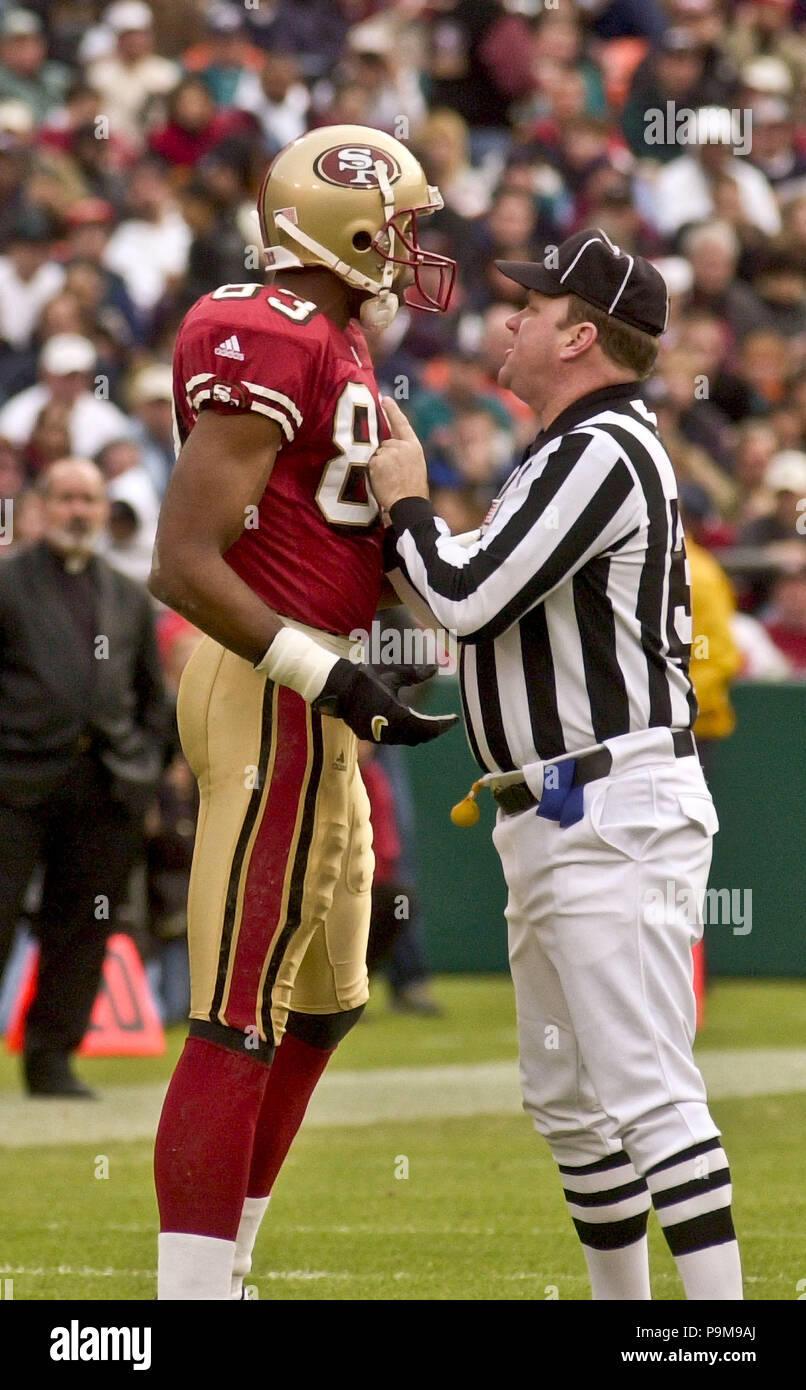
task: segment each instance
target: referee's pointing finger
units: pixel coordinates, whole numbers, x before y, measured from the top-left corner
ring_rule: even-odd
[[[411,441],[417,441],[417,437],[412,427],[404,413],[393,399],[389,397],[383,397],[381,402],[391,433],[392,438]]]

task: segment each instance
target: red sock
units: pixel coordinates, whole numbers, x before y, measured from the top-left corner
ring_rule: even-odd
[[[246,1191],[255,1128],[269,1071],[253,1058],[192,1036],[186,1042],[166,1095],[155,1144],[155,1180],[162,1231],[204,1235],[235,1241]]]
[[[269,1194],[303,1119],[311,1096],[333,1052],[314,1047],[286,1032],[273,1060],[257,1124],[247,1191],[249,1197],[263,1197]]]

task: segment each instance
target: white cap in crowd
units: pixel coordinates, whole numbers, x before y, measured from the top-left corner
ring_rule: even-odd
[[[153,363],[141,369],[132,382],[130,400],[133,407],[156,401],[173,401],[173,374],[171,366],[161,363]]]
[[[96,364],[96,352],[94,346],[90,340],[78,334],[64,333],[55,335],[46,341],[40,353],[39,364],[41,371],[53,375],[65,375],[75,372],[90,372]]]
[[[779,452],[773,457],[765,473],[764,480],[766,488],[774,492],[791,492],[806,499],[806,452],[790,449]]]
[[[0,20],[0,37],[7,38],[27,37],[41,35],[43,31],[42,21],[37,14],[26,9],[14,7],[6,11]]]
[[[792,90],[792,77],[785,63],[779,58],[772,55],[762,55],[748,61],[741,67],[740,74],[742,84],[750,89],[770,95],[788,96]]]
[[[690,290],[693,283],[693,271],[690,263],[684,256],[667,256],[654,258],[652,262],[663,278],[666,284],[667,290],[670,295],[678,295],[685,294]]]
[[[118,0],[106,9],[103,15],[103,23],[116,34],[146,30],[153,28],[153,14],[150,6],[142,0]]]

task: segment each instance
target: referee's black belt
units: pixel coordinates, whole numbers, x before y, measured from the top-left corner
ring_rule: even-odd
[[[610,750],[604,747],[575,758],[575,768],[571,784],[573,788],[580,787],[606,776],[611,772],[613,760]],[[505,815],[513,815],[539,805],[539,799],[533,795],[525,781],[498,788],[493,788],[493,797]],[[672,731],[674,758],[681,758],[693,755],[697,752],[694,737],[690,730]]]

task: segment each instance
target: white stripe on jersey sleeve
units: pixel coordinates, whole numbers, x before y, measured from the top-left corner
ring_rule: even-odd
[[[242,385],[251,393],[267,399],[284,408],[299,428],[303,423],[303,417],[293,400],[284,394],[272,389],[264,387],[256,383],[246,381],[242,381]]]
[[[202,383],[213,379],[215,373],[209,372],[204,372],[196,375],[189,379],[185,384],[185,389],[189,401],[195,387]]]
[[[288,420],[287,416],[280,410],[272,406],[253,400],[250,407],[252,411],[263,414],[272,418],[280,425],[283,432],[290,443],[295,438],[294,431]]]
[[[282,393],[263,387],[256,383],[241,380],[240,382],[225,383],[233,386],[240,385],[249,394],[250,410],[269,416],[279,424],[288,442],[292,442],[296,435],[297,427],[303,424],[303,416],[293,401]],[[211,372],[197,374],[186,382],[187,399],[192,409],[197,412],[203,403],[213,397],[212,387],[201,384],[215,381],[215,374]],[[264,399],[273,403],[264,405]]]

